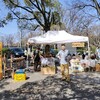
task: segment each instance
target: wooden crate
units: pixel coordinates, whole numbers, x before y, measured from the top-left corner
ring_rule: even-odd
[[[3,77],[2,72],[0,72],[0,81]]]
[[[96,64],[96,71],[99,72],[100,72],[100,64]]]
[[[54,75],[55,73],[55,68],[56,70],[55,66],[49,66],[45,67],[42,67],[41,70],[42,75],[43,74]]]

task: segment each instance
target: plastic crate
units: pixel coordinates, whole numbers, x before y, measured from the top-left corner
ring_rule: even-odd
[[[25,73],[21,74],[16,74],[15,72],[14,76],[14,80],[17,81],[22,81],[26,80],[26,74]]]

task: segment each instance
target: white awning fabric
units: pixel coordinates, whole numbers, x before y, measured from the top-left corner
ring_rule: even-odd
[[[29,38],[28,41],[30,43],[43,44],[52,44],[57,43],[55,44],[60,43],[66,43],[79,42],[88,42],[89,41],[88,37],[73,35],[72,35],[63,30],[61,31],[49,31],[46,33],[40,36],[32,37],[34,38]]]

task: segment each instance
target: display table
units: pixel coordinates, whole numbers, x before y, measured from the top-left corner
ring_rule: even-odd
[[[25,67],[26,66],[25,61],[25,57],[18,57],[20,58],[16,58],[8,59],[8,61],[11,67],[13,67],[17,69],[21,67]]]
[[[96,71],[99,72],[100,72],[100,64],[96,64]]]
[[[13,58],[12,61],[21,61],[25,59],[25,57],[21,57],[17,58]],[[8,61],[11,61],[11,59],[8,59]]]
[[[56,69],[55,66],[44,66],[46,67],[41,67],[41,73],[43,74],[54,75],[56,73]]]
[[[3,64],[4,66],[3,73],[3,75],[4,79],[6,77],[11,77],[11,75],[13,79],[14,75],[14,71],[20,68],[20,67],[24,67],[25,65],[25,57],[20,57],[18,58],[13,58],[5,60]]]

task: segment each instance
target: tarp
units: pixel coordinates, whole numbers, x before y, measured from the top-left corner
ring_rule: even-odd
[[[42,44],[46,44],[59,43],[66,43],[79,42],[88,42],[89,41],[88,37],[73,35],[72,35],[63,30],[61,31],[49,31],[46,33],[40,36],[32,37],[34,38],[29,38],[28,41],[30,43]]]

